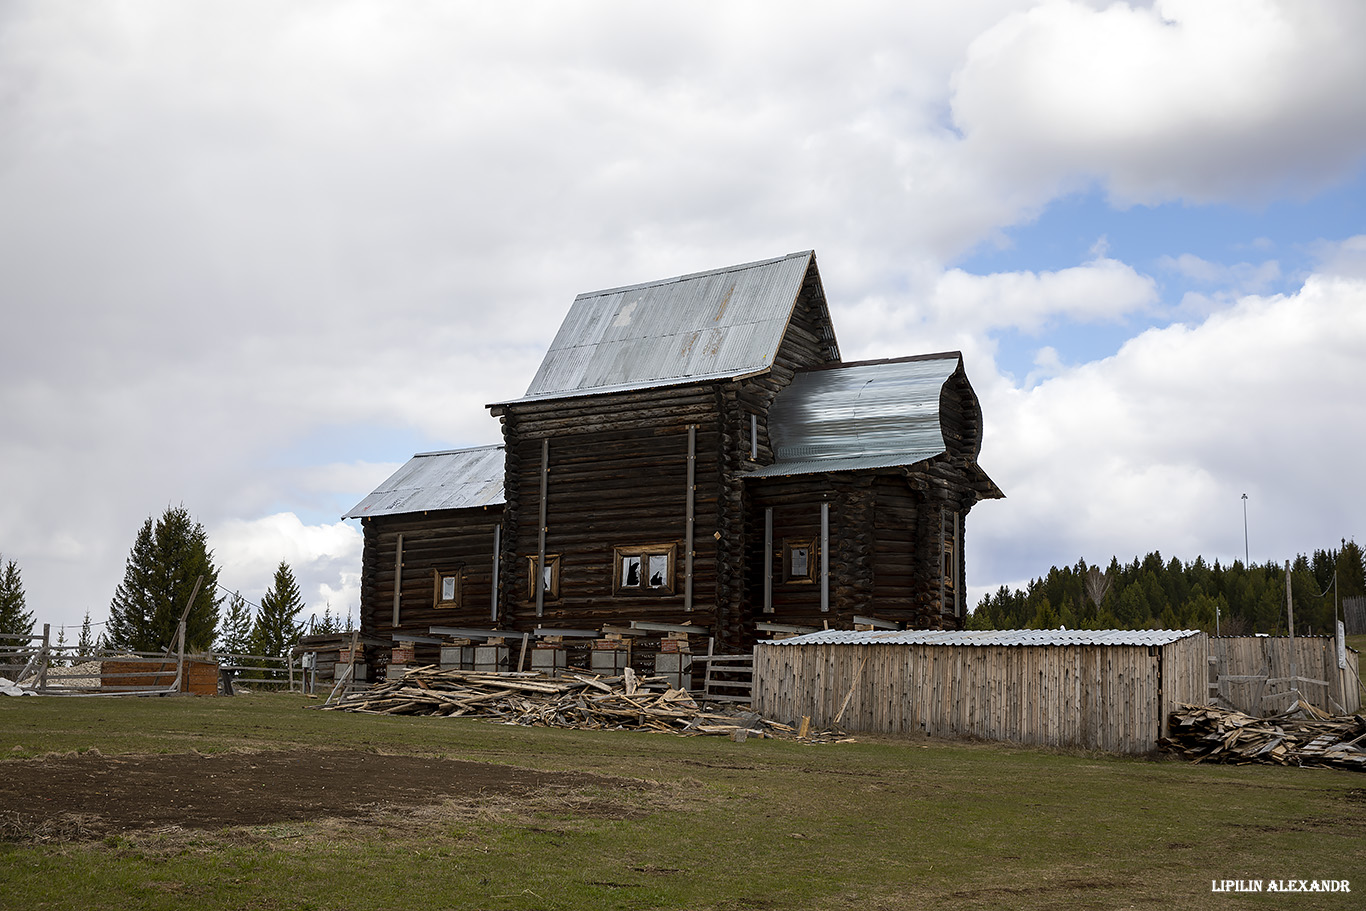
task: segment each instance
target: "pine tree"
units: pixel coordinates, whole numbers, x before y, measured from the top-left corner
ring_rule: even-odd
[[[254,620],[250,607],[238,592],[234,592],[228,600],[226,611],[221,623],[217,645],[217,651],[223,655],[240,657],[249,654],[252,646],[252,633]]]
[[[204,527],[191,519],[185,507],[168,508],[160,520],[147,519],[138,534],[127,562],[124,581],[117,587],[112,603],[104,640],[114,648],[149,651],[165,649],[174,641],[177,623],[199,576],[204,578],[187,617],[186,649],[207,650],[213,641],[222,597],[217,595],[218,571],[213,562]]]
[[[34,615],[26,609],[26,601],[19,566],[11,559],[5,565],[0,577],[0,634],[16,636],[31,636],[34,624]]]
[[[290,566],[282,560],[276,570],[271,588],[262,597],[260,608],[252,633],[253,653],[274,658],[283,658],[302,632],[303,624],[295,620],[304,605]]]

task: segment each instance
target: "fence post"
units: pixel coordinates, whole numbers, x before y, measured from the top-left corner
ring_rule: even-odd
[[[38,666],[37,691],[41,693],[46,692],[48,663],[50,651],[50,624],[44,622],[42,642],[38,659]]]

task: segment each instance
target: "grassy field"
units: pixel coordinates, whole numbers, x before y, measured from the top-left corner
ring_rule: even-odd
[[[687,909],[816,908],[1358,908],[1366,888],[1366,778],[1356,773],[1271,767],[1225,767],[926,740],[878,740],[825,744],[521,728],[454,719],[378,717],[306,710],[302,697],[280,694],[232,698],[92,699],[4,698],[0,707],[0,766],[74,752],[187,754],[239,750],[343,748],[482,761],[543,770],[585,770],[645,782],[643,787],[602,788],[509,800],[503,795],[374,808],[365,817],[203,830],[168,828],[41,844],[15,835],[0,843],[0,908],[395,909],[404,908]],[[1354,879],[1352,895],[1211,893],[1212,879]]]

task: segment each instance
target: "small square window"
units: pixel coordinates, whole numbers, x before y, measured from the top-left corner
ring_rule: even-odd
[[[544,599],[549,600],[557,599],[559,595],[560,583],[560,560],[559,555],[547,554],[539,575]],[[528,602],[536,602],[536,573],[537,555],[527,556],[528,566]]]
[[[434,607],[441,609],[459,608],[461,600],[462,573],[459,569],[452,571],[437,571],[435,575],[434,596]]]
[[[616,548],[614,554],[614,592],[618,594],[632,594],[649,592],[672,594],[674,587],[676,544],[652,546]]]
[[[814,582],[816,578],[818,559],[818,554],[814,539],[789,540],[783,542],[784,582]]]

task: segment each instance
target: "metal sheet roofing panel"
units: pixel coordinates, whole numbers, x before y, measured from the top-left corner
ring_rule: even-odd
[[[500,445],[458,450],[416,454],[396,472],[342,517],[357,518],[463,508],[501,505],[504,501],[504,447]]]
[[[777,645],[931,645],[964,646],[1161,646],[1200,634],[1199,630],[1059,630],[934,631],[930,630],[878,631],[825,630],[770,643]]]
[[[745,474],[744,478],[780,477],[825,472],[866,470],[910,466],[929,459],[943,452],[937,451],[911,451],[869,456],[856,456],[844,458],[797,459],[759,468]]]
[[[583,395],[720,377],[738,377],[769,369],[777,352],[813,255],[807,250],[789,256],[643,284],[583,294],[576,298],[524,398],[518,401]]]
[[[944,383],[961,367],[961,355],[949,354],[799,372],[790,385],[777,396],[769,413],[768,428],[776,463],[748,475],[757,477],[914,464],[945,451],[939,404]]]

